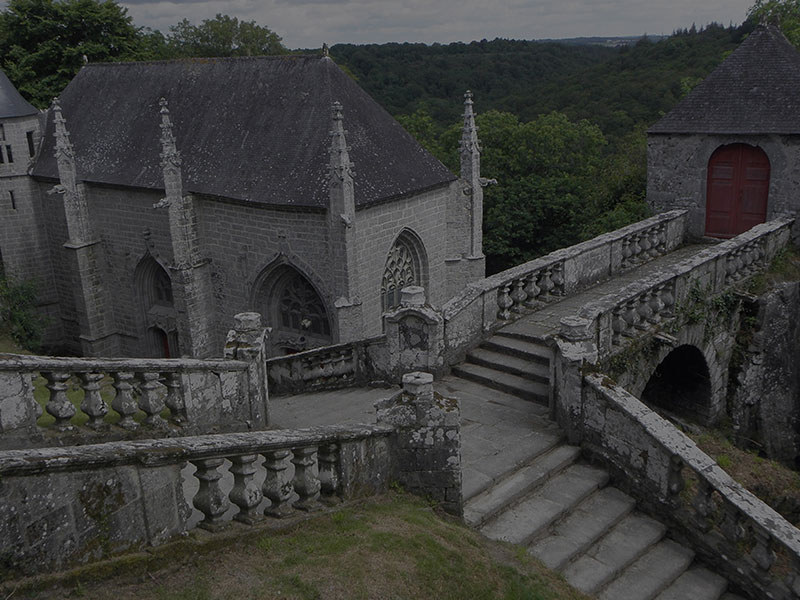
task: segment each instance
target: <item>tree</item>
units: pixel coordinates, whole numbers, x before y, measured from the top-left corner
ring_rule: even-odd
[[[797,47],[800,47],[800,0],[757,0],[748,10],[748,21],[753,25],[764,21],[777,24],[789,41]]]
[[[140,34],[125,9],[111,0],[9,0],[7,7],[0,14],[0,53],[3,69],[9,78],[29,101],[40,108],[48,105],[52,98],[58,94],[74,76],[84,63],[84,57],[90,61],[110,61],[136,58],[141,48]]]
[[[287,53],[281,37],[266,27],[258,25],[255,21],[240,21],[235,17],[217,14],[215,18],[203,20],[200,25],[194,25],[186,19],[171,27],[168,39],[169,46],[174,55],[180,57],[214,57],[270,55]]]

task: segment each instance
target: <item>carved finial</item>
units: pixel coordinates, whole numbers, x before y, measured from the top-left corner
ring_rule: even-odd
[[[346,142],[346,132],[343,125],[343,107],[341,103],[337,101],[332,104],[332,129],[330,133],[331,138],[330,153],[330,174],[341,180],[348,176],[352,177],[353,173],[352,169],[353,165],[350,161],[349,154],[349,148]]]
[[[323,57],[330,57],[329,48],[328,44],[327,43],[323,43],[322,49],[322,53]]]
[[[69,134],[66,128],[66,122],[63,116],[58,99],[54,98],[52,104],[52,109],[54,114],[55,134],[56,141],[55,154],[57,159],[61,158],[70,161],[74,161],[74,153],[72,145],[69,138]]]
[[[462,131],[461,146],[462,152],[466,151],[471,152],[473,151],[480,152],[478,137],[477,133],[478,129],[475,123],[475,117],[473,109],[473,94],[468,89],[464,95],[464,123]]]
[[[163,169],[171,166],[178,167],[181,163],[180,154],[177,149],[176,142],[172,129],[172,125],[166,99],[162,97],[159,102],[160,108],[161,122],[160,126],[161,130],[161,142],[162,148],[161,155]]]

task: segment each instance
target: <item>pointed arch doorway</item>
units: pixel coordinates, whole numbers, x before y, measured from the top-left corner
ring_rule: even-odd
[[[709,160],[706,203],[706,221],[705,234],[710,237],[729,238],[739,234],[766,220],[770,175],[770,162],[765,152],[760,148],[744,144],[733,144],[720,147],[714,152]]]

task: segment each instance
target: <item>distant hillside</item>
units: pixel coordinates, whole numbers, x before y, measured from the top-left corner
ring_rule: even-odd
[[[610,47],[617,47],[630,45],[634,44],[644,38],[654,42],[660,41],[669,37],[664,35],[657,35],[657,36],[645,34],[646,35],[607,37],[582,37],[553,39],[549,38],[536,41],[560,43],[570,45],[598,45]]]

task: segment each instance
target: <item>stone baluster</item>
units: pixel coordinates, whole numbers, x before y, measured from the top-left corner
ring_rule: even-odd
[[[713,490],[710,484],[704,479],[701,476],[698,480],[698,485],[696,493],[692,501],[692,505],[695,511],[695,524],[700,530],[705,532],[710,530],[712,526],[712,515],[713,509],[712,496]]]
[[[650,323],[652,318],[652,310],[649,304],[649,293],[646,292],[638,296],[636,300],[636,311],[639,317],[638,321],[636,324],[636,328],[643,331],[648,329]]]
[[[649,253],[651,246],[649,237],[646,231],[639,234],[639,241],[638,245],[640,250],[640,258],[643,263],[649,255]]]
[[[535,308],[538,304],[537,298],[541,291],[541,290],[537,284],[538,272],[533,272],[526,277],[525,291],[527,298],[525,304],[528,308]]]
[[[258,454],[248,454],[246,455],[234,456],[230,458],[232,464],[230,470],[234,477],[234,484],[229,496],[230,501],[239,508],[239,512],[233,518],[250,526],[262,518],[258,513],[257,509],[263,498],[262,490],[254,482],[256,470],[255,464]]]
[[[121,416],[117,425],[125,429],[134,429],[138,427],[138,423],[134,420],[133,415],[137,412],[138,408],[135,400],[133,397],[133,389],[132,382],[134,375],[129,372],[116,372],[112,374],[113,378],[113,385],[115,389],[115,396],[112,402],[112,408]]]
[[[733,253],[726,255],[726,262],[725,266],[726,274],[726,284],[728,284],[735,280],[736,264],[735,258]]]
[[[209,458],[189,461],[197,468],[195,476],[199,481],[199,488],[193,500],[193,506],[204,514],[204,519],[198,524],[202,528],[213,531],[218,530],[222,525],[222,519],[230,504],[219,483],[222,475],[218,470],[225,460],[221,458]]]
[[[161,374],[161,381],[166,389],[165,405],[171,411],[171,420],[178,424],[186,423],[187,417],[185,403],[182,391],[181,376],[180,372],[170,372]]]
[[[660,253],[659,248],[659,240],[658,227],[652,227],[648,232],[648,239],[650,246],[648,254],[649,258],[654,258],[658,257]]]
[[[67,383],[71,376],[68,372],[42,372],[41,374],[47,382],[46,387],[50,392],[49,398],[46,407],[46,411],[55,418],[55,422],[54,427],[59,431],[68,431],[74,428],[70,422],[76,411],[75,407],[68,398],[66,391],[68,387]]]
[[[512,312],[519,313],[523,310],[523,304],[527,298],[527,294],[524,289],[525,282],[524,277],[513,281],[513,290],[510,295],[510,296],[514,303],[512,308]]]
[[[735,252],[737,269],[736,274],[736,279],[739,280],[746,276],[745,265],[743,257],[744,252],[744,248],[740,248]]]
[[[674,311],[675,299],[673,289],[674,281],[663,284],[658,288],[662,305],[663,303],[662,316],[665,318],[670,318],[674,316]]]
[[[622,239],[621,260],[621,266],[624,268],[628,266],[631,260],[632,253],[631,244],[631,237],[626,237]]]
[[[554,285],[551,276],[551,268],[543,268],[540,273],[539,288],[541,289],[541,293],[542,299],[546,301],[550,298]]]
[[[146,415],[145,422],[147,425],[160,428],[166,425],[165,420],[159,415],[165,407],[163,395],[163,388],[159,380],[159,373],[155,372],[145,372],[138,375],[140,392],[139,407]]]
[[[561,296],[565,295],[564,285],[565,281],[563,273],[563,264],[558,264],[553,266],[552,270],[552,274],[551,278],[553,283],[553,288],[551,294],[555,296]]]
[[[677,501],[677,496],[682,492],[685,487],[685,481],[683,475],[683,469],[684,465],[682,459],[677,455],[672,455],[670,459],[670,468],[668,478],[668,484],[667,489],[673,501]]]
[[[755,541],[755,545],[751,551],[750,555],[762,573],[757,575],[764,576],[772,566],[776,559],[776,555],[772,548],[772,539],[768,532],[756,526],[753,531]]]
[[[510,320],[510,308],[513,304],[513,301],[510,296],[510,285],[506,284],[498,289],[498,319],[503,320]]]
[[[313,446],[293,449],[293,457],[291,461],[295,468],[293,483],[294,490],[300,498],[293,504],[295,508],[305,511],[311,511],[320,509],[319,497],[321,485],[318,477],[317,454],[317,448]]]
[[[720,530],[726,539],[732,543],[737,543],[744,535],[744,529],[741,523],[741,516],[738,509],[733,505],[725,502],[723,506],[723,519],[720,525]]]
[[[660,255],[666,254],[667,248],[668,237],[667,234],[667,225],[662,223],[658,228],[658,251]]]
[[[321,500],[327,504],[334,504],[338,502],[337,494],[339,490],[339,477],[338,473],[339,453],[339,449],[337,443],[331,443],[320,446],[318,454],[318,462]]]
[[[659,288],[653,288],[649,293],[649,306],[652,312],[652,315],[649,320],[649,323],[656,324],[662,320],[662,312],[665,307],[663,302],[661,299]]]
[[[629,299],[625,304],[625,309],[623,315],[623,319],[626,325],[625,329],[622,334],[627,337],[632,337],[635,333],[634,329],[638,323],[639,316],[637,312],[637,299]]]
[[[81,409],[89,418],[86,425],[93,429],[99,429],[105,425],[103,420],[108,411],[108,408],[101,395],[101,382],[105,376],[101,373],[83,372],[79,376],[84,393],[84,397],[81,404]]]
[[[624,311],[624,306],[618,306],[613,309],[611,320],[612,336],[612,345],[620,345],[620,336],[626,331],[626,324],[623,317]]]
[[[287,475],[288,463],[287,459],[291,453],[287,450],[278,450],[264,453],[266,474],[263,486],[263,495],[272,502],[264,511],[266,515],[278,518],[289,516],[293,511],[290,502],[293,492],[292,482]]]
[[[800,599],[800,558],[796,555],[792,555],[791,571],[787,576],[785,581],[787,585],[791,590],[792,598]]]

